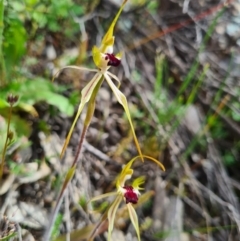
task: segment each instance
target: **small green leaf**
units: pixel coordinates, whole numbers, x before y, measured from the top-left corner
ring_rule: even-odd
[[[10,241],[10,239],[17,235],[17,232],[14,232],[10,234],[5,237],[4,237],[0,239],[2,241]]]
[[[55,106],[63,113],[64,113],[69,116],[72,116],[74,112],[74,106],[70,104],[69,100],[65,97],[61,95],[55,93],[49,92],[45,92],[43,93],[42,94],[42,98],[49,104]]]
[[[24,10],[25,10],[25,4],[24,4],[19,1],[20,2],[16,1],[11,1],[11,4],[14,10],[18,12],[20,12]]]
[[[30,113],[32,116],[37,117],[38,115],[38,114],[35,108],[31,105],[23,102],[19,102],[18,104],[18,108],[19,106],[20,108],[28,113]]]
[[[55,222],[54,223],[53,230],[52,228],[51,240],[54,239],[59,236],[60,232],[60,226],[62,223],[63,219],[63,215],[59,213],[56,218]]]

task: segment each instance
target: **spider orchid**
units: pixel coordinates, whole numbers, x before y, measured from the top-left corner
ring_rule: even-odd
[[[114,55],[113,52],[114,39],[113,32],[116,23],[120,15],[127,0],[124,0],[118,12],[105,35],[102,40],[100,47],[94,46],[92,52],[93,60],[97,68],[98,69],[91,69],[83,67],[75,66],[66,66],[61,69],[55,74],[54,78],[64,69],[69,68],[92,72],[96,73],[86,86],[82,89],[81,94],[81,101],[76,115],[69,132],[64,144],[61,154],[61,158],[65,151],[70,139],[75,125],[86,103],[94,104],[90,102],[95,102],[94,97],[92,100],[91,97],[95,95],[98,90],[98,85],[101,84],[104,79],[107,81],[118,101],[123,107],[126,113],[133,135],[133,136],[139,155],[142,156],[141,150],[136,136],[131,118],[127,100],[124,94],[119,90],[120,82],[117,76],[109,72],[110,67],[112,66],[116,67],[120,65],[121,61],[120,59],[121,55],[120,53]],[[118,87],[113,83],[112,79],[118,83]]]
[[[111,235],[117,210],[122,200],[124,200],[127,206],[130,218],[131,221],[137,233],[138,241],[140,241],[140,234],[137,214],[136,213],[133,204],[137,204],[140,193],[139,190],[144,189],[140,187],[145,181],[145,177],[141,176],[135,179],[132,183],[132,185],[126,185],[125,182],[132,177],[133,173],[133,169],[131,167],[134,162],[141,156],[137,156],[129,161],[123,168],[116,182],[116,191],[104,194],[96,197],[90,200],[91,202],[95,201],[111,196],[116,196],[115,200],[112,203],[107,211],[107,216],[109,224],[108,225],[108,241],[112,240],[111,239]],[[154,162],[159,166],[165,171],[165,169],[163,165],[155,159],[149,156],[143,155],[142,157],[146,158]]]

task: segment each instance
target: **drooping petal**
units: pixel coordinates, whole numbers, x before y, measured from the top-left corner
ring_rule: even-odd
[[[108,71],[107,70],[107,74],[111,77],[118,82],[118,84],[117,88],[119,88],[121,84],[121,83],[118,77],[110,72]]]
[[[84,67],[79,66],[69,65],[70,66],[66,66],[57,71],[53,76],[52,80],[53,82],[55,78],[59,75],[62,70],[67,69],[69,68],[74,69],[85,71],[94,72],[98,72],[98,70],[94,69],[92,69]]]
[[[63,146],[60,156],[62,158],[64,154],[70,140],[73,130],[80,115],[85,105],[89,100],[92,94],[102,75],[97,73],[87,85],[82,89],[81,94],[81,101],[79,105],[77,113],[71,127],[66,139]]]
[[[126,97],[125,96],[114,84],[111,79],[108,75],[109,74],[105,73],[104,76],[113,92],[116,97],[118,101],[123,107],[124,109],[131,127],[133,136],[139,155],[143,161],[143,156],[141,151],[140,146],[138,142],[138,140],[135,133],[134,127],[132,122],[130,113]]]
[[[108,219],[109,223],[108,228],[108,241],[112,240],[111,239],[111,235],[114,225],[114,223],[116,212],[120,203],[122,199],[122,198],[119,194],[117,197],[110,207],[108,211]]]
[[[143,157],[148,159],[154,162],[160,167],[161,167],[162,170],[165,171],[165,168],[161,162],[160,162],[156,159],[152,157],[145,155],[143,155]],[[140,155],[139,157],[141,157]]]
[[[124,166],[118,179],[117,182],[116,187],[117,185],[117,189],[119,189],[119,187],[123,187],[125,185],[125,181],[128,179],[130,179],[133,173],[133,169],[131,169],[131,167],[133,163],[136,159],[140,157],[141,156],[137,156],[132,159]],[[144,158],[144,155],[143,156]]]
[[[140,233],[138,219],[136,212],[131,203],[128,203],[127,205],[129,213],[130,218],[133,225],[135,229],[137,234],[138,240],[138,241],[142,240],[140,238]]]
[[[124,0],[119,10],[111,24],[107,32],[103,38],[102,41],[100,48],[100,51],[103,53],[112,53],[108,51],[107,51],[110,47],[111,49],[114,44],[114,40],[113,31],[117,21],[123,9],[125,4],[126,4],[127,0]]]
[[[146,155],[142,155],[142,156],[139,155],[130,160],[123,168],[121,172],[121,173],[117,179],[116,185],[117,189],[119,189],[125,185],[125,181],[131,177],[133,173],[133,169],[131,169],[131,167],[134,161],[135,161],[139,158],[146,158],[154,162],[160,167],[161,167],[164,172],[165,170],[165,169],[163,165],[157,160],[156,159]],[[138,177],[133,183],[134,190],[135,189],[142,189],[138,187],[144,182],[144,177]]]
[[[95,197],[90,200],[89,202],[93,202],[98,200],[112,196],[117,195],[117,192],[108,192],[110,193],[106,193]]]
[[[133,169],[131,169],[132,163],[140,156],[136,156],[138,157],[134,158],[127,163],[123,168],[117,180],[117,181],[116,185],[117,189],[121,189],[124,185],[125,187],[125,181],[131,178],[131,177],[133,173]]]
[[[161,162],[160,162],[156,159],[152,157],[145,155],[139,155],[135,157],[130,160],[124,168],[123,171],[126,167],[126,169],[130,169],[134,161],[135,161],[139,158],[146,158],[154,162],[160,167],[161,167],[162,170],[165,171],[165,168]]]

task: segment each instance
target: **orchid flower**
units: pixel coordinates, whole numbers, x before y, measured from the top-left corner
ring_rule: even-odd
[[[127,0],[124,0],[118,12],[105,35],[102,40],[100,47],[94,46],[92,52],[93,60],[97,68],[98,69],[91,69],[83,67],[75,66],[68,66],[64,67],[57,72],[54,77],[55,77],[64,69],[69,68],[92,72],[96,73],[86,86],[82,89],[81,94],[81,101],[76,115],[65,142],[61,154],[61,158],[65,151],[70,139],[75,125],[86,103],[91,102],[91,96],[95,95],[98,90],[97,85],[101,83],[104,78],[108,83],[113,92],[116,97],[118,102],[122,105],[126,113],[133,135],[133,136],[139,155],[142,156],[141,150],[135,133],[128,105],[127,100],[124,94],[119,90],[120,82],[117,76],[108,71],[111,66],[118,67],[122,61],[120,60],[121,54],[119,53],[114,56],[113,51],[114,40],[113,31],[116,23],[120,15]],[[113,79],[119,84],[116,86],[112,80]]]
[[[91,202],[99,200],[108,197],[112,196],[116,196],[115,200],[112,203],[107,211],[107,216],[109,224],[108,225],[108,241],[112,240],[111,239],[111,234],[113,230],[114,222],[117,210],[121,202],[124,200],[127,206],[130,218],[131,221],[137,233],[138,241],[140,241],[140,234],[139,227],[138,218],[133,205],[137,204],[140,193],[139,190],[144,189],[140,187],[145,181],[145,177],[141,176],[135,179],[132,183],[132,185],[126,185],[125,182],[132,177],[134,171],[131,167],[134,162],[141,156],[137,156],[129,161],[123,168],[120,174],[117,179],[116,184],[116,191],[100,195],[90,200]],[[142,157],[146,158],[154,162],[159,166],[165,171],[165,169],[163,165],[155,159],[149,156],[143,155]]]

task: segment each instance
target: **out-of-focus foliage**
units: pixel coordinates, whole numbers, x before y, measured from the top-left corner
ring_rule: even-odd
[[[30,21],[33,32],[34,34],[37,29],[42,29],[49,30],[53,32],[60,31],[67,35],[70,35],[79,30],[78,25],[74,20],[75,17],[82,15],[85,11],[84,6],[88,5],[83,1],[83,4],[76,4],[71,0],[27,0],[23,1],[17,0],[8,1],[9,9],[23,22]]]
[[[6,8],[4,20],[4,31],[3,36],[4,34],[3,49],[4,57],[7,70],[7,72],[9,72],[13,66],[17,64],[22,56],[24,55],[25,51],[25,47],[27,38],[26,31],[23,25],[16,12],[10,10],[10,9]]]
[[[43,78],[43,75],[39,76],[34,76],[26,64],[27,60],[32,58],[26,56],[28,43],[39,37],[41,32],[60,32],[64,36],[71,36],[80,29],[74,18],[84,13],[84,5],[77,5],[71,0],[5,0],[2,6],[2,13],[1,17],[3,24],[3,31],[0,32],[2,41],[0,48],[2,53],[1,62],[0,115],[3,125],[0,126],[0,131],[4,137],[6,133],[6,123],[9,116],[10,107],[6,100],[9,94],[13,94],[19,96],[18,102],[14,106],[11,121],[10,128],[14,135],[14,143],[23,136],[28,137],[31,132],[31,125],[21,113],[25,112],[35,117],[39,116],[38,115],[35,104],[40,104],[44,102],[59,109],[59,111],[69,116],[73,115],[76,96],[74,98],[75,93],[67,99],[61,93],[66,90],[66,87],[54,85],[51,81],[51,76],[48,78]],[[51,112],[52,108],[49,108],[49,114]]]
[[[60,94],[56,93],[62,88],[60,87],[54,86],[51,82],[39,77],[34,79],[25,79],[25,78],[12,82],[5,86],[0,90],[0,113],[6,108],[8,107],[8,103],[5,101],[8,93],[12,93],[18,94],[20,98],[17,106],[16,107],[24,110],[31,113],[31,114],[36,116],[37,113],[33,105],[40,101],[44,101],[51,105],[56,106],[62,112],[70,116],[73,114],[74,108],[69,99]]]
[[[0,89],[0,115],[6,119],[8,118],[9,112],[9,105],[6,100],[8,94],[11,93],[17,94],[19,97],[17,104],[13,108],[13,112],[11,122],[11,129],[14,133],[14,140],[17,140],[23,136],[28,137],[31,132],[31,125],[24,119],[20,117],[19,113],[22,111],[29,113],[35,117],[39,116],[34,106],[37,103],[45,102],[51,105],[56,107],[63,113],[70,116],[73,115],[74,110],[74,106],[71,101],[71,99],[65,98],[61,93],[57,93],[63,88],[54,85],[49,81],[47,81],[39,77],[34,79],[19,79],[13,82],[9,83]],[[2,125],[2,129],[0,126],[0,132],[4,134],[4,131],[6,134],[6,125]]]

